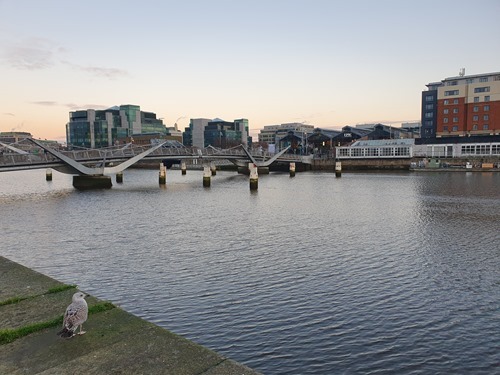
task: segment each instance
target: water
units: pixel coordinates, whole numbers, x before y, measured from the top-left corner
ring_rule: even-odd
[[[71,185],[71,177],[54,172],[54,181],[45,182],[44,170],[0,173],[1,255],[118,304],[122,308],[266,374],[410,373],[421,374],[500,374],[500,173],[344,173],[340,179],[329,173],[299,173],[294,179],[283,173],[260,176],[258,192],[250,192],[248,177],[231,172],[218,172],[208,190],[202,187],[202,171],[189,171],[185,177],[178,171],[168,171],[166,189],[159,188],[157,170],[129,170],[124,174],[124,183],[106,191],[75,191]]]

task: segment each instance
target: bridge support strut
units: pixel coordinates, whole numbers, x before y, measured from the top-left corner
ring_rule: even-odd
[[[108,189],[112,187],[111,177],[107,176],[95,176],[81,175],[73,176],[73,187],[79,190],[102,189]]]

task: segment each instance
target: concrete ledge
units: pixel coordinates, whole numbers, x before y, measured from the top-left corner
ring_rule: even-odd
[[[62,339],[56,335],[59,326],[32,333],[7,344],[0,345],[0,374],[113,374],[222,374],[258,374],[257,372],[195,343],[115,307],[110,310],[91,314],[84,326],[87,334],[69,339]],[[74,288],[55,293],[43,294],[43,288],[65,285],[59,282],[4,258],[0,257],[1,284],[0,303],[9,298],[25,296],[30,298],[17,302],[0,305],[0,330],[12,329],[40,322],[48,321],[62,315],[66,307],[70,303]],[[89,307],[102,302],[93,297],[88,297]]]

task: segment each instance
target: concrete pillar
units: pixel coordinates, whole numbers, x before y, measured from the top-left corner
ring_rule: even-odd
[[[187,168],[186,165],[185,161],[182,161],[181,164],[181,169],[182,175],[186,175]]]
[[[335,162],[335,176],[337,177],[341,177],[342,168],[341,163],[342,162]]]
[[[250,190],[257,190],[258,188],[258,170],[257,165],[256,165],[253,163],[249,163],[248,166],[249,166],[250,176],[249,181],[250,179]]]
[[[209,166],[204,166],[203,173],[203,187],[210,187],[211,183],[211,170]]]
[[[294,162],[291,162],[289,166],[290,176],[290,177],[294,177],[296,172],[296,166]]]
[[[73,186],[77,189],[81,190],[98,189],[108,189],[112,187],[111,177],[107,176],[96,176],[78,175],[73,177]]]
[[[166,185],[166,168],[163,163],[160,163],[159,180],[159,184],[162,185]]]
[[[52,171],[50,168],[46,170],[46,181],[52,181]]]
[[[216,166],[214,162],[211,162],[210,164],[210,168],[212,176],[215,176],[216,174]]]
[[[123,172],[120,172],[116,173],[116,182],[119,183],[123,183]]]
[[[257,170],[258,174],[261,175],[265,174],[269,174],[269,167],[258,167]]]

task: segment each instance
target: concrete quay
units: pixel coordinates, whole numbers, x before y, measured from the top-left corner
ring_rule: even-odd
[[[145,321],[109,303],[90,296],[86,298],[89,306],[89,318],[83,326],[86,334],[68,339],[59,338],[56,334],[62,326],[62,316],[77,286],[67,285],[0,256],[0,374],[158,374],[251,375],[259,373],[249,368],[151,323]]]

